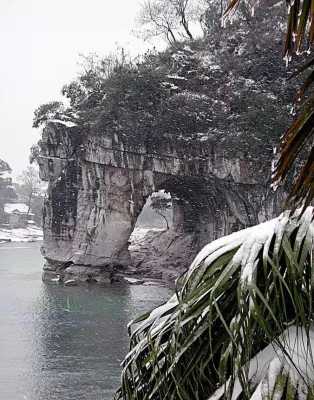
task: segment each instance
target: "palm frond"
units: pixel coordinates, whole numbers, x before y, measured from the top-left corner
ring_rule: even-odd
[[[273,176],[273,181],[278,182],[286,177],[301,151],[304,147],[312,138],[314,130],[314,97],[304,110],[293,123],[283,137],[280,146],[280,157],[277,163]],[[313,156],[314,150],[313,146],[307,161],[301,169],[292,187],[289,198],[292,203],[297,204],[304,202],[305,207],[309,205],[313,197],[314,171],[314,158]]]
[[[252,394],[251,398],[255,400],[270,399],[283,400],[299,398],[309,399],[313,399],[314,379],[314,368],[312,352],[314,348],[314,330],[312,329],[308,332],[302,328],[295,326],[290,326],[276,341],[285,344],[285,352],[281,348],[275,341],[260,352],[249,362],[248,369],[248,374],[252,383]],[[240,381],[236,378],[233,389],[232,396],[235,399],[241,398],[243,391]],[[221,386],[208,400],[215,400],[224,399],[225,391],[225,387]]]
[[[313,209],[309,207],[301,216],[299,211],[292,216],[287,211],[277,218],[260,225],[243,230],[217,240],[204,247],[195,259],[180,285],[180,289],[170,300],[141,319],[131,325],[130,350],[123,363],[121,387],[115,399],[160,399],[207,400],[219,391],[224,399],[238,398],[233,394],[238,390],[242,399],[250,399],[257,390],[261,390],[261,382],[267,382],[266,370],[280,361],[282,367],[277,375],[278,382],[285,377],[288,390],[296,389],[295,382],[304,382],[304,376],[313,380],[313,374],[302,371],[303,365],[296,362],[300,354],[299,348],[293,347],[294,338],[298,339],[299,346],[304,345],[308,371],[313,371],[312,352],[314,348],[312,339],[314,267],[313,260],[314,230]],[[314,382],[306,380],[309,393]],[[257,364],[265,366],[252,373]],[[274,350],[270,357],[270,348]]]

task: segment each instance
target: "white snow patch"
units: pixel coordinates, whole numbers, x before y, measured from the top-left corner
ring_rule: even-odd
[[[208,96],[204,94],[200,94],[195,92],[191,92],[187,90],[186,90],[179,93],[176,96],[176,98],[182,98],[182,97],[192,101],[195,100],[209,100],[209,96]]]
[[[71,121],[67,121],[56,119],[50,119],[52,120],[48,120],[50,121],[48,122],[59,123],[67,127],[72,127],[77,126],[77,124]]]
[[[143,283],[143,286],[158,286],[158,287],[160,286],[160,282],[152,281],[147,281]]]
[[[218,65],[214,64],[216,65],[210,65],[209,68],[210,71],[215,71],[223,69]]]
[[[131,243],[132,244],[136,244],[134,243],[140,242],[144,239],[147,233],[153,231],[157,232],[161,232],[165,230],[162,228],[135,228],[131,235],[129,240]]]
[[[0,175],[1,179],[11,179],[11,173],[8,171],[3,171],[5,172],[0,172]]]
[[[304,328],[301,327],[291,326],[279,336],[276,340],[261,351],[248,363],[248,377],[252,384],[257,386],[255,391],[250,400],[261,400],[271,395],[274,395],[274,400],[277,393],[274,391],[276,380],[283,374],[289,378],[294,387],[303,389],[306,395],[307,390],[305,386],[314,384],[314,367],[312,354],[314,350],[314,332],[311,328],[308,338]],[[235,382],[234,388],[232,396],[232,400],[237,400],[242,392],[242,387],[238,378]],[[221,386],[208,400],[222,399],[225,391],[225,386]],[[282,350],[282,345],[285,349],[284,353]]]
[[[186,82],[187,78],[181,76],[175,75],[167,75],[167,78],[177,80],[185,80]]]
[[[245,79],[244,82],[245,82],[245,86],[249,87],[253,86],[256,82],[254,80],[250,79]]]
[[[132,284],[139,284],[143,282],[143,281],[140,280],[135,278],[126,277],[122,278],[129,283]]]
[[[216,65],[215,62],[216,61],[214,56],[205,52],[207,53],[203,53],[205,54],[200,55],[199,60],[202,67],[207,68]],[[219,65],[218,67],[220,68]]]
[[[266,97],[267,95],[267,99],[268,98],[272,100],[277,100],[278,98],[278,97],[271,93],[267,93]]]
[[[13,242],[20,242],[39,241],[43,240],[43,231],[38,227],[31,226],[33,227],[20,228],[10,229],[6,229],[0,228],[0,244],[2,240],[3,241],[7,241],[9,240]]]
[[[241,44],[236,50],[236,54],[239,56],[243,55],[245,51],[246,47],[246,45],[245,44]]]
[[[162,82],[162,84],[160,84],[168,89],[175,90],[179,89],[179,87],[170,82]]]
[[[282,1],[280,1],[276,3],[272,6],[269,8],[278,8],[283,6],[284,2]]]
[[[4,206],[4,212],[8,214],[17,213],[23,214],[27,214],[29,208],[26,204],[22,203],[6,203]]]
[[[167,199],[171,199],[171,195],[168,191],[167,193],[164,189],[160,190],[158,192],[154,192],[151,196],[152,198],[155,197],[163,198]]]

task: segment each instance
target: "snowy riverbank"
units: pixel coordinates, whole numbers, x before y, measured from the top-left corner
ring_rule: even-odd
[[[33,226],[33,227],[20,228],[8,229],[0,228],[0,244],[3,243],[11,241],[12,242],[26,242],[39,241],[43,240],[43,234],[42,230],[38,227]]]

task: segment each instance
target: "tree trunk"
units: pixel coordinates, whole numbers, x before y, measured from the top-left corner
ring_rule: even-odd
[[[189,39],[193,40],[193,36],[189,29],[188,23],[186,19],[184,13],[181,17],[181,23],[185,31],[189,38]]]
[[[175,36],[171,28],[168,26],[168,30],[167,37],[170,43],[172,42],[169,40],[169,38],[168,34],[170,34],[171,37],[173,42],[174,43],[178,42],[177,41]]]
[[[31,209],[31,205],[33,194],[33,192],[31,192],[28,199],[28,202],[27,207],[28,205],[27,217],[29,214]]]
[[[168,231],[169,229],[169,224],[167,218],[166,219],[165,215],[163,215],[160,211],[156,210],[154,211],[159,215],[165,220],[167,228]]]

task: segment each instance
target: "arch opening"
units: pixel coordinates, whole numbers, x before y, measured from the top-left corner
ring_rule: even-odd
[[[203,179],[156,174],[154,178],[154,187],[156,191],[149,196],[138,216],[128,244],[128,248],[133,268],[139,274],[148,272],[150,276],[165,280],[172,281],[186,269],[192,261],[196,253],[215,236],[219,237],[220,231],[224,229],[223,218],[219,218],[219,213],[215,204],[215,195],[214,186]],[[158,211],[158,206],[163,207],[163,217]],[[151,206],[157,204],[157,211]],[[166,207],[168,202],[172,203],[170,207]]]

